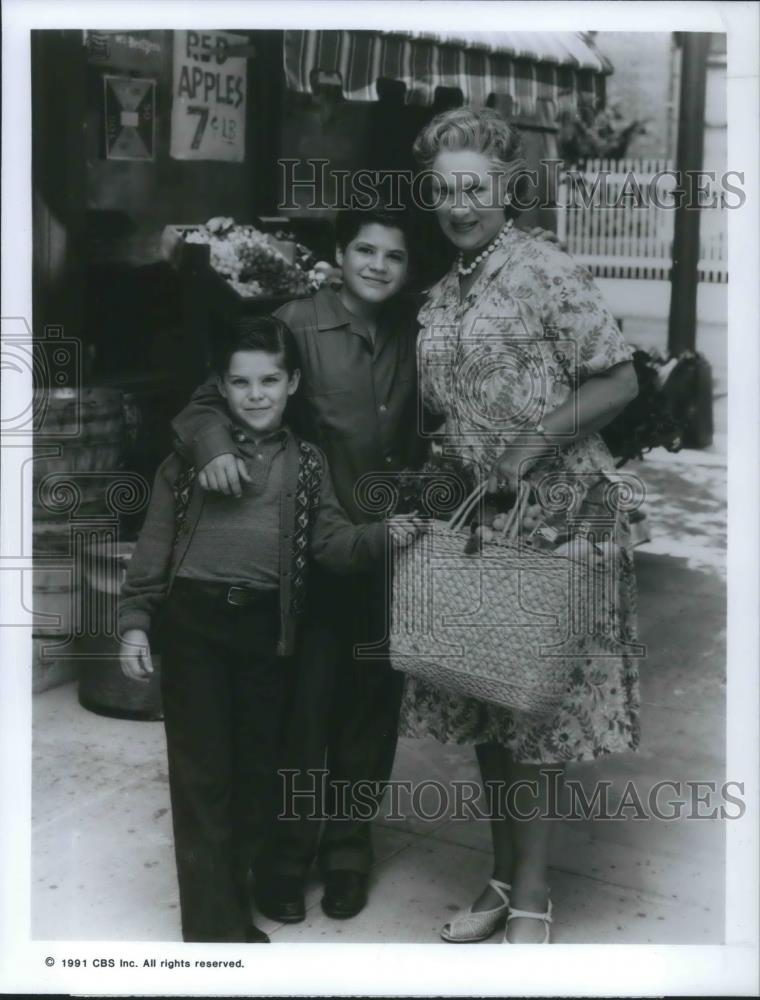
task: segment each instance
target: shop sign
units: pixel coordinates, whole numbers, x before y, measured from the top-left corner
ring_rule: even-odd
[[[104,80],[104,110],[106,158],[114,160],[153,160],[155,153],[155,80],[105,75]]]
[[[248,44],[245,37],[221,31],[174,31],[173,94],[171,128],[171,157],[184,160],[215,160],[243,162],[245,154],[246,62],[245,57],[229,56],[226,52],[233,46]]]
[[[127,71],[157,74],[161,70],[164,47],[164,32],[147,30],[141,31],[99,31],[89,30],[84,32],[84,40],[87,52],[87,60],[92,65]]]

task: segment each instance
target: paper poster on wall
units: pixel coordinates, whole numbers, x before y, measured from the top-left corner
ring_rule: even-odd
[[[155,148],[155,80],[105,75],[104,80],[104,113],[106,158],[124,160],[153,160]]]
[[[248,38],[226,32],[214,31],[174,31],[173,94],[171,128],[171,157],[184,160],[215,160],[243,162],[245,154],[246,63],[245,57],[227,56],[227,50],[236,45],[245,45]]]
[[[167,32],[154,30],[109,31],[94,30],[85,30],[84,39],[88,64],[124,71],[136,71],[145,74],[155,75],[161,71]]]

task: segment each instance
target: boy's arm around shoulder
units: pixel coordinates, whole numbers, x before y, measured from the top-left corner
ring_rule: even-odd
[[[189,402],[172,420],[172,427],[178,452],[192,463],[200,470],[219,454],[237,453],[231,434],[231,423],[226,403],[218,388],[215,376],[211,376],[195,390]]]
[[[155,476],[148,511],[133,554],[129,562],[119,601],[119,630],[122,635],[131,629],[149,630],[154,615],[167,593],[175,529],[175,508],[172,487],[181,467],[181,460],[173,454],[161,464]]]
[[[311,554],[318,563],[333,572],[343,574],[368,571],[381,564],[385,557],[388,543],[388,533],[384,521],[358,525],[353,524],[336,497],[325,455],[316,448],[322,463],[322,479],[319,504],[312,532],[311,545]]]

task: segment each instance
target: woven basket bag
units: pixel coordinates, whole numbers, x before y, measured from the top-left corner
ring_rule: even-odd
[[[529,714],[546,715],[556,708],[563,698],[574,665],[593,655],[611,655],[609,640],[605,643],[603,633],[610,631],[610,602],[617,600],[616,575],[590,561],[530,548],[518,543],[520,521],[528,501],[529,485],[524,482],[499,544],[485,542],[479,553],[465,554],[464,547],[470,532],[463,525],[485,490],[485,484],[475,490],[448,522],[432,520],[429,531],[407,548],[394,549],[390,652],[393,667],[438,687]]]

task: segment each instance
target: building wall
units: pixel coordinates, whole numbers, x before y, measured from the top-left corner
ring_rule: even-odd
[[[633,157],[674,157],[676,150],[680,69],[680,49],[676,47],[672,33],[598,32],[595,37],[596,45],[614,64],[614,72],[607,80],[608,105],[617,105],[626,119],[643,119],[646,123],[646,133],[635,138],[628,153]],[[726,155],[726,35],[712,34],[707,68],[704,158],[705,169],[724,170]]]
[[[704,168],[720,172],[726,170],[727,146],[727,117],[726,84],[727,61],[726,56],[726,35],[713,34],[708,58],[706,88],[705,115]]]
[[[136,42],[149,43],[153,49],[140,60],[140,50],[119,49],[105,60],[96,49],[87,51],[87,104],[84,134],[87,166],[87,204],[89,210],[119,213],[129,218],[134,225],[155,230],[171,222],[205,222],[211,215],[230,215],[242,221],[249,217],[255,180],[252,137],[246,130],[246,160],[241,163],[206,161],[183,161],[170,157],[172,97],[172,58],[174,33],[169,31],[119,33]],[[138,78],[152,81],[156,87],[155,156],[147,161],[107,159],[104,147],[104,79],[106,75]],[[246,107],[250,115],[252,101],[249,87]]]
[[[668,32],[598,32],[594,39],[597,46],[613,62],[614,72],[607,79],[607,106],[617,105],[626,120],[638,119],[646,122],[646,133],[635,137],[628,151],[631,157],[666,157],[674,154],[674,96],[672,92],[673,48],[672,34]]]
[[[79,31],[47,30],[31,32],[33,125],[32,134],[33,227],[33,328],[38,337],[47,326],[62,325],[67,335],[81,338],[84,291],[85,228],[84,223],[86,197],[84,148],[80,138],[84,113],[85,68]]]

